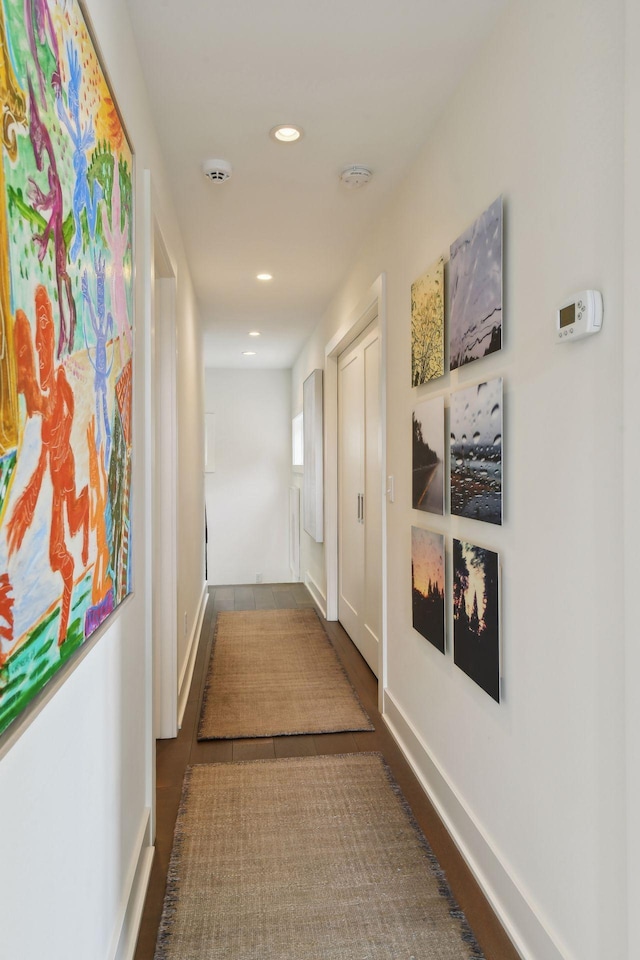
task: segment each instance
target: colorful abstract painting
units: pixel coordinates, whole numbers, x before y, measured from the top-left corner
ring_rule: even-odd
[[[496,524],[502,524],[502,490],[503,384],[502,377],[454,392],[451,396],[450,427],[450,445],[451,467],[450,482],[452,514]]]
[[[453,538],[454,662],[473,680],[495,700],[500,702],[500,630],[499,597],[499,557],[496,552]]]
[[[455,369],[501,349],[502,341],[503,203],[500,197],[450,246],[449,286],[450,370]]]
[[[444,515],[444,456],[445,438],[444,397],[437,397],[418,404],[412,413],[412,507],[416,509],[441,515]]]
[[[0,173],[0,642],[0,733],[21,713],[37,693],[131,591],[130,541],[133,271],[133,155],[77,0],[0,0],[0,92],[3,116]]]
[[[417,386],[444,375],[444,260],[442,256],[437,262],[412,284],[411,289],[412,386]]]
[[[445,651],[445,557],[444,536],[416,527],[412,527],[412,604],[413,628],[444,654]]]

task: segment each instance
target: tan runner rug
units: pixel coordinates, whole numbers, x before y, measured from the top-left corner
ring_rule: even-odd
[[[247,738],[374,729],[362,707],[314,610],[310,609],[286,610],[222,612],[218,614],[215,639],[206,685],[198,734],[199,739]]]
[[[155,960],[483,960],[483,956],[464,917],[452,897],[445,878],[379,754],[348,755],[197,765],[188,769],[176,829]]]

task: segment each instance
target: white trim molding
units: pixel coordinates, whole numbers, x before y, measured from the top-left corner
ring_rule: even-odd
[[[531,897],[524,891],[510,872],[498,852],[448,778],[409,719],[389,691],[385,689],[384,698],[383,720],[400,748],[451,837],[523,960],[569,960],[571,954],[541,915],[541,911]]]
[[[203,586],[198,608],[198,613],[195,619],[189,639],[186,656],[180,674],[178,690],[178,725],[181,729],[194,670],[200,635],[208,600],[208,592],[206,581]]]
[[[316,581],[308,571],[305,572],[304,583],[312,597],[312,598],[319,608],[324,618],[327,619],[326,610],[327,603],[325,594],[324,594]]]
[[[149,883],[155,848],[148,843],[151,818],[151,809],[146,807],[140,826],[132,860],[125,885],[125,894],[119,912],[120,920],[116,927],[109,955],[110,960],[133,960],[141,922],[145,899]]]

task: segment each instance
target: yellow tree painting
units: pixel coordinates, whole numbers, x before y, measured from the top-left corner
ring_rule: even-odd
[[[444,375],[444,260],[442,256],[438,261],[416,280],[411,287],[411,333],[412,355],[412,386],[417,386]]]
[[[49,680],[131,591],[130,524],[133,274],[133,156],[78,0],[0,0],[0,97],[2,101],[0,197],[0,733],[14,721]]]

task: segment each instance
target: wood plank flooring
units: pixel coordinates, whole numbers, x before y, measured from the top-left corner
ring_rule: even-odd
[[[182,727],[177,739],[157,741],[157,764],[156,851],[134,960],[153,960],[177,813],[185,768],[188,764],[375,751],[383,754],[433,849],[447,875],[448,881],[488,960],[518,960],[518,955],[383,721],[377,709],[377,680],[339,623],[323,623],[349,677],[376,729],[370,732],[311,735],[225,741],[196,741],[201,699],[210,655],[216,616],[219,611],[234,610],[315,607],[303,583],[210,588],[193,679]]]

